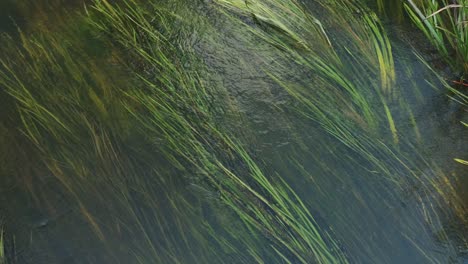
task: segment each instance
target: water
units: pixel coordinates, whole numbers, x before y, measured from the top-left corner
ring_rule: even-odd
[[[298,105],[281,86],[265,73],[266,65],[283,65],[278,74],[283,79],[299,85],[320,84],[310,72],[284,57],[274,46],[260,40],[218,13],[209,2],[192,3],[182,2],[165,6],[193,23],[179,25],[192,31],[178,31],[172,41],[184,47],[192,47],[206,66],[202,78],[209,86],[225,88],[225,94],[214,100],[213,108],[225,103],[230,110],[215,116],[219,126],[237,137],[254,156],[267,176],[280,175],[303,200],[322,232],[329,232],[352,263],[463,263],[466,252],[466,212],[445,207],[468,201],[464,167],[453,162],[453,158],[465,155],[463,145],[466,140],[465,128],[457,121],[467,119],[466,110],[448,99],[443,89],[433,89],[425,80],[438,84],[432,73],[417,60],[404,40],[421,35],[404,25],[391,22],[385,25],[392,39],[399,89],[404,100],[395,100],[391,106],[396,115],[402,144],[399,154],[410,158],[409,170],[397,162],[385,160],[404,186],[382,176],[370,162],[324,131],[318,124],[296,113],[289,107]],[[145,239],[148,233],[155,248],[171,249],[162,256],[174,255],[187,263],[206,263],[211,252],[202,252],[204,246],[197,244],[206,224],[211,225],[217,237],[232,241],[231,247],[247,249],[229,233],[244,230],[237,216],[220,202],[221,193],[211,189],[192,172],[173,168],[163,155],[154,158],[154,152],[138,134],[122,138],[119,134],[109,136],[111,141],[126,142],[114,151],[122,154],[122,165],[114,162],[114,157],[107,157],[109,164],[90,161],[85,156],[95,156],[88,134],[79,135],[83,141],[82,149],[74,149],[76,158],[96,175],[110,174],[114,177],[103,183],[96,179],[82,180],[95,183],[96,187],[69,194],[66,180],[55,177],[39,158],[45,154],[36,151],[30,142],[17,132],[21,124],[15,109],[2,117],[3,160],[1,213],[4,217],[7,240],[6,249],[12,263],[165,263],[168,259],[155,259]],[[224,263],[251,263],[252,259],[221,242],[213,251],[221,251]],[[266,263],[282,263],[270,248],[272,238],[258,238],[262,246],[253,247]],[[434,180],[442,191],[442,195],[412,179],[408,171]],[[419,133],[415,129],[404,107],[409,102]],[[455,182],[451,197],[445,197],[446,181]],[[25,26],[34,32],[34,17],[25,17]],[[5,110],[12,109],[11,98],[2,93],[2,100],[11,104]],[[119,196],[114,193],[113,185],[126,194]],[[240,163],[229,165],[241,171],[244,164]],[[186,70],[197,69],[197,64],[185,65]],[[106,145],[104,133],[97,144]],[[98,60],[98,58],[82,58],[77,55],[76,60]],[[75,168],[63,167],[71,176]],[[95,47],[100,42],[89,41],[89,46]],[[379,135],[385,142],[392,136]],[[257,27],[252,20],[246,19],[250,26]],[[446,203],[442,199],[462,199]],[[136,215],[140,222],[130,220]],[[129,212],[125,208],[137,208]]]

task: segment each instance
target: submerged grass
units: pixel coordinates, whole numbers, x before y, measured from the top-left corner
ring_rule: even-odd
[[[231,7],[240,8],[240,12],[258,12],[251,5],[260,5],[259,10],[268,10],[267,14],[274,13],[269,19],[279,24],[285,24],[281,21],[298,21],[287,28],[291,35],[300,35],[294,31],[302,33],[301,43],[307,48],[304,52],[284,40],[281,33],[265,31],[260,28],[250,28],[257,35],[285,51],[290,58],[303,68],[307,69],[314,77],[308,83],[294,84],[285,80],[278,76],[274,68],[265,69],[272,78],[291,95],[309,109],[304,115],[319,123],[327,131],[355,150],[371,158],[373,154],[364,149],[362,144],[367,144],[364,134],[381,134],[386,130],[391,132],[394,143],[398,143],[399,137],[394,118],[389,105],[394,96],[395,73],[390,43],[375,15],[365,11],[360,7],[345,1],[337,1],[331,6],[325,5],[321,7],[334,22],[338,21],[343,30],[341,33],[351,40],[344,45],[338,42],[330,43],[321,23],[304,8],[288,9],[286,5],[301,7],[299,3],[292,1],[281,2],[282,8],[276,7],[279,1],[258,1],[241,6],[235,1],[230,2]],[[334,14],[336,10],[353,13],[361,9],[362,17],[343,18]],[[316,32],[320,32],[324,37],[319,41],[315,38]],[[381,109],[375,108],[375,101],[379,102]],[[226,1],[221,1],[222,5],[226,5]],[[387,126],[382,126],[383,122],[387,122]],[[287,10],[292,13],[287,13],[282,10]],[[342,107],[336,109],[337,104]]]
[[[176,114],[170,105],[165,105],[175,97],[162,94],[165,100],[156,100],[143,94],[129,95],[148,109],[152,119],[148,120],[145,116],[133,111],[132,112],[148,130],[147,135],[166,133],[166,141],[171,143],[172,152],[179,157],[170,158],[177,165],[181,163],[179,158],[184,158],[193,166],[199,170],[220,193],[222,201],[234,210],[250,230],[254,230],[268,236],[276,246],[274,250],[284,258],[292,260],[296,259],[303,263],[308,263],[313,260],[319,263],[342,263],[346,260],[340,253],[336,244],[327,244],[320,233],[312,216],[291,189],[287,190],[284,182],[275,184],[265,177],[259,168],[246,152],[235,143],[210,120],[212,113],[208,112],[204,98],[197,94],[197,98],[190,94],[194,92],[205,92],[204,88],[197,81],[180,73],[180,80],[191,80],[178,87],[173,88],[179,90],[175,98],[188,94],[187,98],[183,98],[182,103],[190,103],[191,107],[204,114],[205,122],[199,117],[194,121],[185,119],[183,114]],[[159,46],[141,46],[141,43],[157,43],[161,38],[152,34],[146,36],[150,41],[140,41],[127,42],[131,37],[123,30],[121,34],[111,36],[122,40],[123,45],[132,47],[142,59],[148,58],[148,54],[155,54]],[[145,79],[146,84],[155,89],[162,83],[164,87],[170,87],[174,78],[152,80]],[[167,113],[175,123],[175,127],[168,125],[163,127],[161,132],[156,131],[154,125],[167,123],[166,116],[161,115],[161,111]],[[224,163],[226,158],[233,163],[240,162],[245,165],[247,170],[237,171]],[[97,8],[100,12],[122,14],[108,6],[103,6],[98,3]],[[117,17],[108,24],[114,26],[116,21],[123,21],[123,17]],[[214,144],[223,144],[221,152]],[[325,234],[327,241],[332,241],[329,234]],[[158,66],[148,60],[144,60],[154,67]],[[294,195],[294,203],[288,195]],[[191,98],[200,99],[191,103]],[[232,153],[228,158],[223,153]],[[161,61],[168,62],[164,57]],[[253,181],[253,185],[248,183]]]
[[[22,131],[40,151],[42,162],[69,193],[79,214],[89,225],[83,244],[91,243],[101,250],[96,263],[339,263],[358,262],[366,259],[375,262],[386,258],[373,252],[382,248],[361,239],[355,219],[346,214],[354,204],[347,204],[343,211],[333,208],[334,193],[324,191],[328,207],[341,222],[340,233],[319,219],[311,208],[319,207],[297,191],[287,175],[271,170],[239,134],[218,121],[219,116],[242,116],[225,87],[208,85],[200,74],[206,66],[194,50],[176,41],[191,35],[194,18],[208,28],[213,26],[187,2],[183,7],[157,2],[94,0],[83,14],[72,16],[64,28],[48,30],[43,27],[29,33],[19,31],[17,39],[4,35],[0,67],[0,84],[16,102],[22,123]],[[429,197],[418,197],[422,205],[418,209],[430,225],[439,222],[433,199],[434,189],[442,198],[447,192],[418,166],[425,158],[409,158],[418,152],[397,121],[408,117],[394,110],[396,105],[408,106],[396,84],[397,77],[391,44],[379,19],[359,3],[343,0],[315,3],[319,11],[314,15],[311,8],[298,1],[258,0],[253,1],[217,0],[218,8],[237,27],[244,29],[276,50],[277,63],[263,67],[265,75],[288,94],[301,121],[312,121],[334,139],[329,141],[352,150],[335,152],[325,143],[326,153],[332,153],[338,163],[358,167],[372,176],[383,176],[382,186],[392,182],[399,188],[388,187],[390,195],[406,190],[411,183],[420,184]],[[354,186],[354,174],[333,170],[315,153],[313,162],[330,174],[330,178]],[[399,230],[426,261],[437,262],[438,258],[425,253],[417,232],[406,226]],[[287,158],[300,177],[308,178],[307,159]],[[382,208],[391,208],[393,203],[378,193],[378,188],[367,190],[371,199],[382,199]],[[284,72],[298,70],[306,71],[310,79],[302,80],[285,78]],[[353,189],[355,196],[367,215],[374,215],[373,207]],[[346,247],[360,250],[358,257],[350,255]],[[94,39],[92,48],[82,39]],[[243,130],[245,137],[256,133]],[[312,188],[320,190],[322,181]],[[97,238],[88,243],[91,233]]]
[[[328,133],[347,146],[371,165],[369,169],[375,175],[379,175],[394,183],[396,188],[402,191],[415,183],[426,193],[432,193],[432,197],[420,197],[420,212],[427,216],[426,220],[437,229],[437,224],[445,213],[438,213],[434,206],[426,207],[424,203],[438,203],[437,207],[444,207],[454,201],[459,205],[453,207],[457,212],[461,201],[456,198],[451,181],[441,174],[439,179],[419,169],[417,163],[428,164],[424,157],[415,158],[411,152],[416,150],[412,142],[413,138],[407,136],[399,130],[397,120],[414,120],[410,112],[395,111],[396,106],[412,110],[411,102],[404,99],[406,92],[398,87],[391,44],[382,25],[374,14],[355,1],[331,1],[327,3],[308,3],[314,7],[309,8],[296,1],[250,1],[246,3],[222,0],[217,1],[230,18],[241,26],[245,27],[262,40],[281,50],[280,57],[295,64],[291,71],[305,70],[312,78],[303,81],[291,80],[283,77],[285,69],[275,64],[264,66],[265,72],[299,104],[297,111],[307,119],[314,121]],[[336,33],[332,30],[326,30],[331,26],[325,21],[332,21],[340,26]],[[420,252],[426,261],[437,262],[436,258]],[[282,31],[272,30],[263,26],[266,21]],[[416,242],[405,234],[406,239],[416,248],[420,247]],[[341,16],[345,13],[358,15]],[[429,165],[437,171],[437,166]],[[313,9],[318,10],[315,17]],[[326,22],[318,22],[319,18]],[[333,36],[338,33],[340,38]]]
[[[20,32],[20,47],[15,49],[15,39],[4,36],[8,55],[1,60],[0,83],[17,102],[23,124],[24,133],[34,142],[43,156],[43,161],[52,173],[70,193],[83,217],[109,254],[105,259],[119,260],[119,253],[113,249],[126,245],[130,252],[126,259],[143,263],[154,261],[159,263],[199,261],[204,262],[225,262],[230,253],[250,252],[239,261],[249,263],[270,259],[274,262],[280,262],[278,257],[288,262],[346,263],[346,259],[329,233],[320,230],[313,217],[300,199],[286,183],[267,178],[247,152],[213,121],[214,112],[210,108],[212,96],[222,92],[203,85],[195,70],[182,67],[186,60],[196,62],[189,53],[170,43],[170,25],[179,19],[169,13],[157,11],[161,6],[157,4],[143,5],[136,1],[122,1],[113,5],[106,1],[96,1],[87,10],[87,19],[94,29],[90,32],[104,35],[100,38],[104,54],[96,59],[87,56],[72,26],[60,33],[44,31],[29,35]],[[204,182],[219,195],[219,202],[236,214],[240,222],[225,226],[214,234],[209,231],[218,220],[207,221],[201,217],[199,204],[191,200],[192,195],[173,189],[178,185],[184,186],[187,181],[179,175],[194,174],[189,182],[203,186]],[[113,79],[106,74],[110,71],[114,74],[127,71],[136,77],[129,80]],[[122,66],[102,66],[115,60],[116,52],[121,59],[116,62]],[[120,242],[122,237],[132,237],[132,242]],[[88,60],[75,60],[76,53]],[[214,250],[221,244],[225,252]],[[68,45],[69,41],[75,41],[73,46]],[[224,217],[218,213],[215,218]]]

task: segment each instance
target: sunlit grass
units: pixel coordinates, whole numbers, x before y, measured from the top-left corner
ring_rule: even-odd
[[[408,0],[405,5],[406,9],[416,26],[423,31],[427,38],[440,53],[447,63],[452,66],[453,70],[462,72],[461,79],[463,80],[468,71],[468,3],[466,0],[454,1],[442,0],[444,1],[416,1]]]

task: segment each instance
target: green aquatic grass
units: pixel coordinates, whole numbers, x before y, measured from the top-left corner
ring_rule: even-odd
[[[168,31],[169,20],[178,19],[170,15],[153,13],[159,6],[143,7],[132,1],[124,1],[119,5],[112,5],[105,1],[96,1],[93,6],[87,8],[88,18],[94,28],[104,35],[101,43],[109,50],[97,60],[81,61],[74,60],[74,54],[86,55],[80,45],[68,46],[67,41],[73,40],[73,29],[67,29],[70,35],[45,31],[30,35],[20,33],[21,48],[13,48],[14,39],[4,39],[11,44],[7,57],[2,59],[1,83],[18,103],[25,133],[38,147],[48,168],[69,192],[77,204],[77,208],[111,259],[119,257],[112,249],[122,246],[118,235],[127,234],[139,238],[129,245],[130,257],[143,263],[149,260],[164,263],[170,260],[178,262],[193,260],[222,262],[228,252],[249,252],[242,262],[249,263],[253,260],[282,258],[286,260],[307,263],[316,260],[321,263],[340,263],[346,261],[329,234],[321,232],[310,214],[295,193],[283,183],[271,183],[246,152],[231,141],[225,132],[216,127],[209,107],[213,91],[204,87],[196,74],[182,67],[182,59],[189,59],[191,55],[172,45],[162,33]],[[221,194],[219,205],[229,207],[242,221],[231,227],[223,226],[225,234],[210,234],[211,224],[200,218],[198,205],[189,199],[192,195],[174,191],[174,184],[186,182],[173,176],[187,173],[201,174],[193,180],[201,185],[208,180],[208,187]],[[128,81],[119,79],[111,81],[107,71],[117,74],[127,68],[136,77]],[[108,68],[101,65],[113,61],[115,52],[123,57],[118,66]],[[249,170],[239,170],[229,164],[243,163]],[[216,244],[221,244],[226,252],[215,251]],[[176,233],[169,233],[169,226],[175,226]],[[109,199],[113,203],[100,212]],[[135,143],[133,136],[146,143]],[[159,205],[161,200],[168,203],[163,208]],[[246,248],[242,245],[256,245],[256,248]],[[165,217],[159,212],[169,212]],[[272,248],[262,249],[263,244]]]
[[[287,59],[294,61],[301,68],[305,68],[315,78],[311,78],[310,83],[284,80],[275,68],[278,65],[264,66],[267,74],[296,100],[302,104],[296,109],[301,115],[317,123],[328,133],[372,163],[378,173],[391,180],[399,186],[404,186],[406,180],[400,177],[401,172],[394,172],[395,168],[402,167],[404,172],[422,183],[429,179],[424,175],[418,175],[411,170],[411,158],[403,156],[399,149],[400,136],[392,109],[396,99],[403,92],[396,90],[396,77],[391,45],[385,31],[375,15],[360,5],[346,1],[336,1],[332,4],[322,6],[329,13],[321,14],[327,18],[333,18],[340,23],[340,36],[346,36],[345,40],[337,40],[330,46],[327,40],[306,42],[313,37],[306,35],[323,30],[322,26],[318,29],[317,23],[306,23],[314,19],[300,19],[307,16],[305,8],[297,9],[295,13],[286,13],[280,8],[271,8],[277,1],[254,2],[262,6],[262,10],[271,9],[268,13],[275,13],[270,20],[274,21],[293,17],[292,21],[300,21],[300,23],[289,26],[289,31],[298,31],[304,36],[301,42],[305,45],[320,47],[320,51],[315,51],[311,48],[303,51],[284,39],[281,32],[269,31],[252,25],[236,18],[230,16],[241,25],[247,27],[256,35],[277,47],[286,52]],[[243,14],[254,11],[249,4],[243,5],[231,0],[229,8]],[[359,17],[342,17],[337,10],[344,10],[348,13],[360,13]],[[390,165],[388,160],[382,161],[382,156],[391,158],[395,162]],[[411,109],[407,102],[401,101],[399,105]],[[391,137],[376,139],[375,135],[387,135]],[[290,1],[292,6],[301,6],[294,1]],[[228,1],[222,1],[223,8]],[[326,34],[333,36],[333,31]],[[411,119],[411,113],[406,118]],[[289,5],[282,2],[281,5]],[[415,130],[417,135],[417,124]]]
[[[227,139],[232,148],[239,154],[242,160],[248,164],[251,178],[260,186],[260,190],[256,190],[248,185],[245,181],[229,171],[220,164],[230,178],[231,177],[235,184],[242,186],[248,190],[255,198],[263,202],[269,209],[273,211],[268,214],[263,210],[259,210],[252,205],[247,205],[248,210],[245,211],[245,201],[240,193],[225,197],[225,201],[236,211],[246,224],[252,226],[252,228],[259,228],[270,235],[275,237],[279,246],[286,247],[302,263],[308,263],[313,260],[319,263],[348,263],[348,261],[339,248],[331,235],[326,233],[323,235],[312,215],[296,193],[290,188],[286,182],[279,177],[277,182],[271,182],[263,173],[247,153],[237,144]],[[283,258],[288,259],[281,252],[280,248],[274,248]],[[285,228],[284,233],[288,229],[287,234],[278,233],[278,228],[281,229]],[[270,199],[260,194],[265,193]]]
[[[399,132],[397,120],[408,118],[414,125],[415,134],[418,135],[418,128],[410,111],[394,113],[395,105],[411,110],[410,102],[400,98],[405,93],[397,85],[391,45],[383,27],[375,15],[361,5],[347,1],[335,1],[325,4],[315,3],[324,8],[316,13],[326,21],[338,21],[340,38],[334,37],[334,30],[329,30],[326,22],[316,23],[317,18],[304,6],[295,1],[252,1],[246,4],[235,1],[218,1],[228,17],[266,42],[279,49],[282,53],[279,57],[295,65],[290,71],[306,70],[311,78],[302,82],[283,77],[285,69],[275,64],[265,65],[264,69],[271,79],[286,91],[298,105],[294,103],[294,109],[304,117],[320,125],[323,129],[372,165],[368,170],[376,176],[382,176],[393,183],[396,188],[403,190],[409,185],[416,184],[427,193],[433,193],[440,207],[457,200],[449,179],[442,173],[435,178],[429,173],[417,169],[419,161],[437,170],[437,165],[428,164],[424,157],[414,157],[411,151],[417,151],[412,144],[413,139]],[[421,201],[421,213],[427,215],[427,222],[433,224],[439,222],[444,213],[438,213],[435,207],[427,207]],[[283,30],[271,30],[263,25],[266,20],[268,24],[281,25]],[[312,40],[317,32],[323,32],[328,37]],[[421,252],[426,261],[438,261],[433,257]],[[263,12],[261,21],[255,21],[256,12]],[[415,247],[420,248],[413,238],[406,237]],[[340,16],[344,13],[351,14],[359,13],[359,16]],[[278,6],[295,6],[286,11]],[[284,21],[293,21],[286,26]],[[409,153],[402,149],[411,149]],[[334,40],[329,44],[328,39]]]
[[[462,72],[461,78],[463,79],[468,71],[468,31],[467,22],[468,2],[464,0],[456,1],[416,1],[408,0],[405,7],[415,25],[423,32],[431,43],[437,49],[448,64],[451,65],[453,70]]]
[[[322,263],[337,263],[341,259],[340,263],[346,260],[341,256],[336,257],[331,251],[338,252],[336,246],[329,247],[319,233],[315,222],[305,207],[298,207],[292,202],[286,203],[285,199],[289,199],[281,184],[273,185],[263,174],[246,152],[239,148],[227,137],[210,123],[200,132],[195,129],[195,124],[190,124],[179,115],[175,115],[170,119],[179,120],[180,125],[175,129],[165,126],[163,131],[167,131],[166,140],[171,143],[171,149],[178,155],[185,158],[203,173],[215,188],[221,192],[221,199],[238,214],[245,224],[249,226],[249,230],[256,230],[261,233],[267,232],[267,236],[271,236],[276,245],[275,249],[283,258],[287,258],[284,252],[285,249],[302,263],[307,263],[314,259]],[[211,147],[205,145],[214,139],[204,138],[215,132],[215,141],[221,141],[223,145],[227,145],[223,151],[234,155],[240,155],[239,159],[245,163],[251,171],[243,172],[250,176],[241,178],[227,166],[223,164],[223,159],[213,157],[209,154]],[[153,124],[164,124],[164,116],[160,116],[162,111],[172,112],[160,103],[172,99],[160,100],[155,100],[142,94],[137,95],[130,95],[142,105],[147,107],[154,121],[148,124],[145,117],[133,112],[137,119],[141,121],[143,126],[150,130],[149,134],[158,134]],[[148,51],[143,47],[134,47],[143,58],[147,57]],[[265,206],[271,210],[279,217],[265,217]],[[157,90],[158,83],[145,79],[145,83]],[[257,182],[259,190],[249,185],[247,181],[253,180]],[[187,86],[187,92],[197,91],[198,87]],[[303,214],[298,220],[293,216],[293,212]],[[179,164],[180,158],[170,158],[174,163]],[[290,233],[280,230],[283,228],[290,228]],[[270,197],[271,201],[259,193],[264,193]],[[124,33],[121,39],[128,40]],[[136,41],[132,43],[139,45],[140,41]],[[164,84],[164,80],[156,80]],[[189,84],[197,84],[192,80]],[[124,46],[129,43],[123,42]],[[245,192],[250,193],[247,197]]]
[[[184,252],[183,247],[176,242],[181,235],[199,236],[199,228],[187,223],[188,219],[195,219],[193,210],[180,211],[177,207],[191,208],[186,205],[188,198],[179,194],[150,190],[146,186],[166,186],[167,191],[173,189],[171,180],[159,184],[146,182],[140,175],[150,178],[160,179],[163,168],[148,168],[149,172],[132,169],[135,164],[122,151],[123,144],[119,143],[128,140],[131,116],[122,102],[127,96],[111,83],[100,67],[92,63],[74,60],[72,54],[83,51],[75,46],[71,48],[61,41],[65,37],[44,32],[44,35],[27,38],[22,34],[22,48],[17,50],[18,57],[27,56],[31,59],[19,65],[22,60],[10,60],[16,54],[9,50],[10,57],[3,61],[2,83],[19,104],[26,134],[34,141],[44,156],[44,161],[54,175],[77,201],[80,211],[92,230],[105,245],[109,244],[108,239],[122,233],[127,233],[139,238],[133,246],[129,245],[131,253],[129,258],[142,259],[153,259],[161,263],[171,259],[185,258],[190,251],[190,258],[195,258],[192,251],[193,245],[186,247]],[[183,223],[178,223],[180,232],[176,235],[167,233],[172,222],[167,216],[155,215],[142,215],[134,204],[135,190],[145,195],[140,199],[141,203],[154,208],[148,212],[161,212],[160,200],[171,201],[166,210],[173,210],[168,215],[179,216]],[[107,209],[108,216],[115,216],[118,224],[113,224],[113,219],[103,219],[103,215],[95,210],[100,206]],[[30,79],[20,77],[14,72],[13,67],[23,67]],[[207,247],[197,252],[207,252],[207,255],[218,254]],[[115,201],[113,205],[105,207],[102,203],[108,199]],[[156,226],[160,230],[147,230],[150,225]],[[153,238],[162,236],[167,238],[159,242]],[[157,193],[160,198],[156,198],[152,193]],[[119,245],[108,245],[109,249]],[[50,101],[57,104],[43,104]],[[106,254],[113,255],[112,250]],[[165,176],[171,175],[169,170]],[[166,123],[172,121],[165,119]]]
[[[346,60],[340,58],[339,52],[325,48],[326,55],[301,59],[304,65],[317,70],[323,78],[323,83],[329,83],[329,77],[352,95],[353,104],[349,107],[358,113],[362,112],[367,122],[362,122],[359,114],[348,113],[344,118],[342,113],[328,114],[326,110],[333,109],[333,105],[347,104],[347,93],[340,97],[332,93],[322,93],[320,98],[325,100],[314,99],[309,105],[314,109],[313,118],[320,121],[328,131],[374,164],[382,174],[403,186],[402,179],[395,178],[394,168],[403,167],[404,173],[409,173],[422,182],[426,176],[411,172],[410,161],[392,147],[368,137],[355,135],[356,128],[372,131],[377,134],[384,127],[390,127],[391,142],[397,143],[396,126],[386,100],[392,101],[394,77],[393,61],[388,39],[382,33],[382,28],[375,17],[368,16],[363,28],[350,30],[348,34],[352,40],[359,44],[341,49],[351,56],[359,54],[368,60],[360,65],[364,69],[372,68],[379,82],[371,82],[370,90],[381,103],[385,115],[372,114],[370,99],[365,99],[363,87],[368,87],[369,79],[355,80],[349,76],[355,76],[354,72],[349,73],[341,63]],[[223,164],[218,161],[213,165],[212,158],[199,158],[207,156],[206,150],[197,143],[199,137],[207,134],[198,132],[195,137],[187,136],[193,128],[193,124],[184,128],[173,129],[163,126],[173,132],[165,138],[171,143],[171,149],[178,149],[177,154],[184,157],[201,171],[211,168],[216,170],[203,173],[208,176],[215,174],[226,175],[236,182],[219,183],[217,178],[211,180],[213,185],[233,191],[224,201],[253,229],[261,230],[266,229],[279,246],[286,247],[286,252],[292,253],[299,261],[306,262],[311,257],[324,261],[336,262],[328,253],[322,238],[314,236],[314,233],[299,232],[302,228],[296,229],[296,233],[289,235],[279,234],[277,226],[285,225],[285,223],[275,221],[262,217],[264,210],[255,203],[247,210],[233,202],[239,201],[244,188],[253,188],[238,178],[235,173],[223,168]],[[301,51],[312,52],[316,55],[321,55],[322,47],[330,47],[330,42],[321,23],[316,19],[308,17],[303,11],[297,14],[297,21],[303,23],[309,21],[307,26],[297,28],[298,23],[288,24],[284,16],[275,16],[273,10],[297,10],[298,5],[288,5],[283,3],[271,2],[271,7],[259,2],[260,7],[254,7],[254,20],[276,33],[272,37],[256,30],[252,32],[278,48],[288,51],[297,58],[301,58]],[[169,116],[174,114],[171,109],[154,101],[148,101],[143,94],[133,98],[149,108],[155,119],[154,124],[164,124],[164,117],[157,110],[169,111]],[[138,46],[141,41],[125,42],[133,34],[123,33],[123,45],[138,51],[138,55],[146,59],[151,52],[145,47]],[[298,38],[311,31],[309,39],[318,32],[321,36],[321,47]],[[262,190],[273,197],[273,201],[278,201],[278,196],[273,188],[261,181]],[[188,147],[181,147],[178,139],[170,139],[174,137],[192,138]],[[159,82],[168,85],[167,78],[153,82],[146,78],[144,83],[153,84],[150,86],[157,89]],[[390,157],[395,161],[391,165],[377,158],[376,153]],[[344,2],[340,7],[346,10],[354,10],[354,6]],[[180,166],[180,158],[175,156],[169,160]],[[324,60],[337,60],[336,65],[329,66]],[[301,237],[305,241],[290,242],[290,238]],[[296,99],[305,98],[314,98],[306,92]],[[281,250],[275,247],[280,256],[288,258]],[[191,149],[198,149],[193,156],[189,155]],[[286,225],[294,227],[299,224],[286,222]],[[149,126],[145,126],[153,132],[147,134],[158,134]],[[251,192],[254,197],[263,201],[256,193]],[[210,137],[201,141],[208,142],[214,140]],[[141,117],[137,119],[145,123],[145,118]],[[327,86],[335,91],[337,87]],[[154,39],[149,43],[154,43],[158,39]],[[276,81],[281,84],[279,76]],[[312,256],[307,255],[312,250]],[[212,127],[206,131],[213,131]],[[348,120],[351,115],[354,119]],[[172,119],[178,120],[178,116]],[[181,135],[179,131],[185,131]],[[257,175],[253,179],[261,176]]]
[[[386,186],[384,194],[399,195],[384,181],[373,181],[365,199],[357,188],[352,201],[363,204],[361,208],[348,201],[340,201],[341,207],[336,210],[334,198],[340,194],[321,186],[328,180],[351,185],[357,176],[348,171],[351,165],[361,169],[362,174],[387,179],[403,189],[413,179],[429,195],[435,189],[443,195],[445,191],[436,182],[425,183],[431,179],[416,162],[417,149],[406,145],[408,141],[400,130],[394,103],[399,96],[391,45],[378,18],[361,6],[345,1],[318,4],[325,12],[322,17],[313,15],[298,1],[218,1],[229,22],[271,45],[278,62],[263,69],[265,75],[289,95],[300,122],[316,124],[332,138],[319,143],[312,162],[299,151],[296,158],[287,157],[285,164],[300,172],[296,179],[311,177],[307,164],[317,164],[325,173],[312,188],[325,193],[319,202],[296,190],[295,179],[286,173],[277,173],[242,137],[217,120],[227,112],[242,116],[225,98],[230,97],[224,87],[207,85],[200,73],[206,66],[193,50],[174,41],[191,34],[190,25],[196,9],[174,10],[162,3],[144,3],[130,0],[113,2],[96,0],[86,7],[86,14],[78,16],[83,24],[66,23],[66,28],[51,31],[42,29],[29,34],[19,32],[19,41],[5,35],[0,72],[0,83],[15,100],[23,123],[22,131],[40,150],[42,161],[68,191],[80,216],[89,226],[85,241],[100,248],[107,261],[135,263],[190,263],[196,260],[202,263],[345,263],[367,259],[378,262],[384,249],[362,239],[356,218],[351,218],[353,208],[371,218],[369,225],[378,226],[369,201],[381,201],[382,208],[390,208],[394,204],[374,187],[378,183]],[[435,262],[438,258],[425,252],[412,225],[403,225],[399,231],[418,249],[425,260]],[[320,222],[311,208],[319,207],[338,219],[341,233],[336,232],[337,227]],[[284,78],[285,69],[303,69],[311,79],[300,80]],[[434,204],[422,209],[428,222],[439,221]],[[99,56],[91,52],[83,41],[86,36],[95,39],[99,45]],[[319,157],[326,152],[335,157],[333,167],[343,166],[342,170],[331,171],[331,162]],[[347,255],[346,246],[360,249],[359,257]],[[233,126],[242,127],[245,138],[254,135],[242,122]],[[338,24],[343,32],[328,30]],[[301,149],[314,149],[309,141]],[[358,12],[363,16],[341,16]],[[399,146],[410,148],[408,152],[400,151]],[[348,147],[333,149],[332,144]],[[406,223],[402,216],[398,222]]]
[[[353,46],[346,46],[340,47],[340,43],[332,43],[331,47],[326,38],[318,42],[313,36],[324,29],[315,22],[316,18],[307,18],[311,16],[303,9],[295,9],[295,13],[285,13],[279,8],[275,9],[271,8],[270,13],[277,9],[276,18],[272,16],[271,20],[282,20],[299,21],[288,30],[301,32],[303,46],[311,47],[303,52],[284,40],[280,34],[253,28],[252,32],[285,51],[297,64],[313,73],[315,78],[310,80],[313,84],[294,84],[283,80],[275,74],[275,69],[266,69],[271,77],[296,99],[304,103],[311,110],[306,115],[321,124],[325,130],[358,151],[364,151],[356,137],[356,131],[366,131],[362,133],[379,133],[382,123],[380,116],[386,117],[394,142],[398,143],[398,134],[394,119],[388,105],[392,98],[395,75],[390,43],[375,16],[364,14],[362,20],[351,18],[350,22],[330,12],[329,15],[334,17],[344,29],[344,34],[350,38]],[[341,2],[337,1],[334,6],[323,6],[328,11],[342,9],[347,12],[351,12],[360,8],[345,1]],[[372,100],[381,100],[382,114],[377,115],[375,109],[371,109]],[[269,9],[269,5],[274,6],[277,1],[265,1],[257,4],[263,5],[262,10]],[[362,73],[371,70],[381,82],[376,83],[371,76]],[[240,7],[242,12],[249,12],[251,4]],[[301,6],[294,1],[288,1],[289,5],[296,6]],[[231,2],[231,7],[239,7],[238,2]],[[350,27],[353,23],[362,27]],[[352,72],[355,68],[359,72]],[[337,110],[336,105],[341,105]]]

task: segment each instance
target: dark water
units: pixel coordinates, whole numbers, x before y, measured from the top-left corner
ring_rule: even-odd
[[[467,261],[467,243],[466,212],[458,213],[439,201],[440,197],[415,184],[402,188],[389,180],[377,176],[364,160],[327,133],[316,124],[280,108],[294,103],[284,90],[264,73],[263,66],[283,60],[271,46],[246,33],[245,29],[235,27],[206,3],[181,3],[168,5],[183,16],[194,16],[193,33],[189,36],[183,35],[173,42],[193,48],[207,66],[205,80],[209,85],[225,87],[233,105],[245,118],[240,122],[233,122],[234,117],[220,116],[221,122],[238,136],[244,138],[244,142],[265,163],[262,167],[267,173],[285,175],[285,179],[304,201],[316,219],[319,227],[334,233],[351,263],[463,263]],[[10,263],[154,263],[142,253],[143,259],[138,262],[125,252],[125,244],[140,236],[123,236],[121,241],[104,246],[84,218],[80,205],[42,163],[34,159],[39,155],[30,142],[18,132],[21,125],[10,97],[2,93],[1,119],[2,155],[1,211],[7,239],[6,250]],[[441,181],[454,182],[456,196],[465,204],[468,200],[468,184],[465,167],[452,161],[454,157],[466,158],[466,129],[459,122],[468,119],[466,109],[447,98],[447,92],[441,87],[434,89],[425,80],[438,84],[432,73],[415,57],[411,44],[423,52],[429,49],[420,33],[407,25],[389,20],[385,25],[392,40],[396,69],[399,78],[396,84],[404,97],[412,104],[412,114],[419,130],[419,139],[412,123],[403,118],[396,121],[406,144],[401,151],[414,159],[414,171]],[[0,30],[11,33],[14,28],[5,17],[11,16],[33,32],[36,19],[46,24],[43,17],[27,17],[35,12],[20,12],[15,4],[3,2]],[[314,83],[314,78],[296,65],[292,65],[281,77],[300,83]],[[217,200],[217,195],[209,190],[176,182],[173,186],[208,199]],[[244,263],[241,254],[233,253],[225,258],[226,263]],[[220,213],[206,208],[203,214],[206,219],[217,218]],[[95,214],[106,213],[101,207],[102,201],[89,211]],[[208,20],[217,27],[207,29],[203,23]],[[442,65],[437,69],[448,77]],[[161,214],[170,214],[165,209],[161,207]],[[396,172],[405,172],[404,168],[395,168]],[[141,213],[147,210],[142,203]],[[279,261],[264,259],[266,263]],[[47,12],[60,12],[58,8]],[[398,109],[398,99],[393,106]],[[217,227],[222,234],[222,224]],[[195,259],[190,263],[202,263]],[[93,197],[81,198],[92,201]],[[196,20],[200,14],[204,19]],[[113,201],[107,201],[110,208]]]

